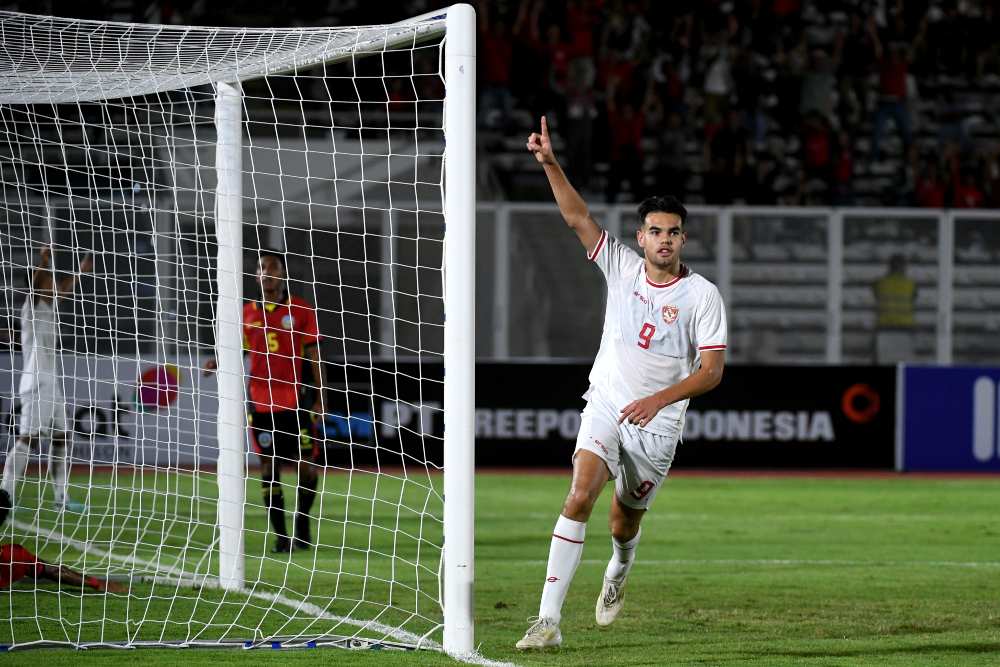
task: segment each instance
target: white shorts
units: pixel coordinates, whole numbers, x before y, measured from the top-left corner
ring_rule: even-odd
[[[67,432],[66,403],[61,391],[51,388],[43,388],[37,393],[33,393],[20,396],[20,416],[18,433],[22,436],[50,435],[54,432]]]
[[[614,415],[608,408],[593,402],[588,403],[583,412],[574,455],[581,450],[591,451],[605,461],[611,476],[615,479],[616,495],[621,503],[631,508],[644,510],[648,508],[665,480],[672,462],[681,433],[679,423],[676,432],[670,435],[655,434],[628,423],[617,424],[618,415]]]

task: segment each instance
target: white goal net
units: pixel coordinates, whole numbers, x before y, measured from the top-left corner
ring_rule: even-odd
[[[14,506],[0,533],[0,646],[200,645],[442,648],[454,653],[471,652],[474,135],[474,14],[467,5],[385,26],[264,30],[104,23],[0,12],[0,268],[0,450],[5,452],[3,485]]]

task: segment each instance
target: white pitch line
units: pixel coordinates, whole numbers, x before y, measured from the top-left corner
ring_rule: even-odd
[[[1000,561],[929,561],[907,560],[875,560],[871,561],[839,559],[667,559],[645,560],[637,558],[634,565],[654,566],[675,565],[736,565],[779,566],[869,566],[891,567],[906,566],[924,566],[970,568],[1000,568]],[[510,563],[528,565],[544,565],[548,561],[537,559],[518,560],[504,560],[504,563]],[[590,565],[605,565],[607,560],[591,559],[582,559],[579,564]]]
[[[46,529],[18,520],[12,520],[11,525],[25,532],[31,532],[48,540],[69,546],[81,552],[168,575],[168,577],[153,576],[153,581],[177,583],[211,589],[222,589],[216,578],[204,576],[194,577],[177,567],[150,562],[135,556],[117,554],[67,536],[53,529]],[[398,640],[440,651],[444,648],[437,642],[397,628],[372,621],[361,621],[331,614],[319,606],[304,600],[295,600],[284,595],[244,588],[239,591],[245,595],[269,602],[274,602],[320,619],[376,631]],[[451,655],[460,661],[485,667],[519,667],[513,663],[502,662],[489,660],[477,652],[465,655]]]

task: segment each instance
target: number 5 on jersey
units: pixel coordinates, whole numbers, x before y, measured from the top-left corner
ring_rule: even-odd
[[[654,325],[645,322],[639,334],[639,340],[636,345],[643,349],[649,349],[652,337],[654,335],[656,328]]]

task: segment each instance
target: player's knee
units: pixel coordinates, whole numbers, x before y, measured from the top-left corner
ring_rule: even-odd
[[[639,522],[625,517],[614,517],[610,522],[610,531],[613,538],[619,542],[627,542],[634,538],[638,533],[639,529]]]
[[[260,472],[262,486],[266,489],[268,489],[279,481],[276,467],[269,463],[263,463]]]
[[[616,503],[611,512],[609,519],[609,527],[613,538],[620,542],[626,542],[635,537],[639,530],[641,520],[644,513],[639,510],[624,509]]]
[[[573,520],[582,521],[587,519],[590,515],[597,498],[597,493],[584,489],[574,488],[570,490],[565,501],[563,511],[563,515]]]
[[[318,481],[317,475],[315,470],[312,466],[306,465],[301,465],[299,471],[299,476],[300,484],[306,485],[314,489]]]

